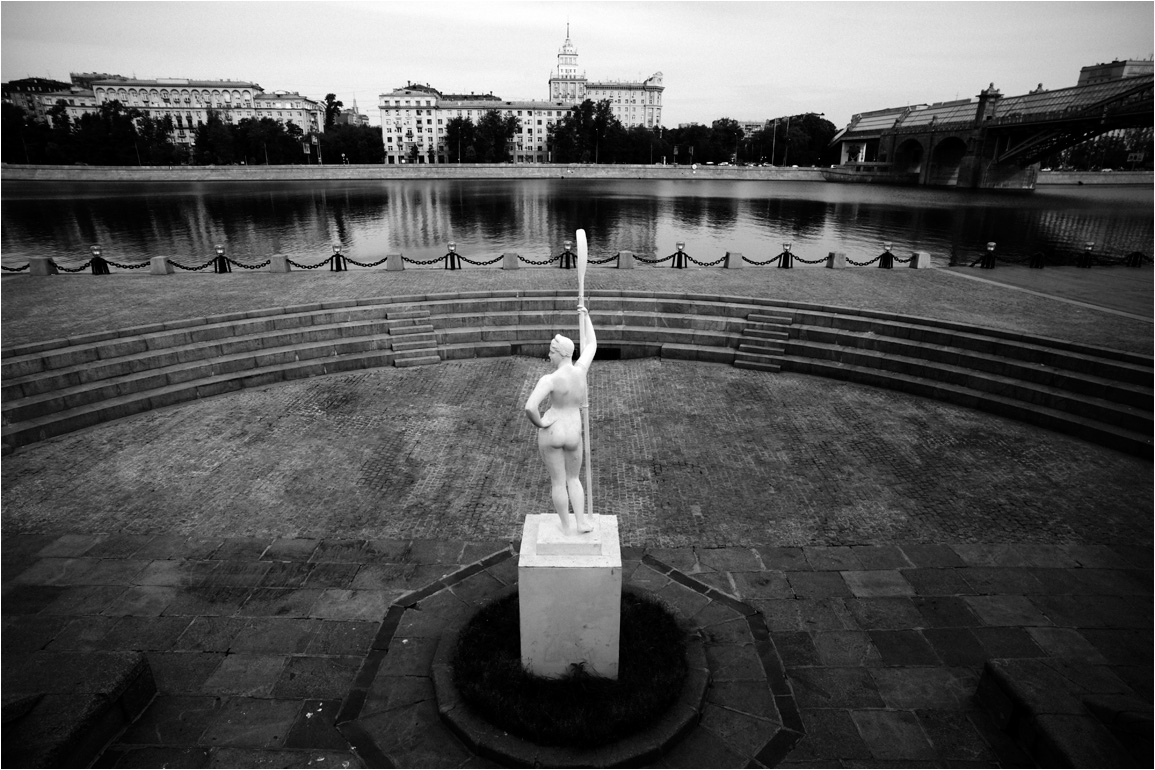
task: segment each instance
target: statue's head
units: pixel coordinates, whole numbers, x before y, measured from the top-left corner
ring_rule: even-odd
[[[558,334],[552,340],[550,346],[550,360],[555,363],[572,360],[574,349],[574,345],[573,341],[564,335]]]

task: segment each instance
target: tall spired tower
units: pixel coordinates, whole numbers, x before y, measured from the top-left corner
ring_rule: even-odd
[[[562,100],[572,102],[582,102],[586,96],[586,78],[584,73],[579,73],[577,63],[577,51],[570,39],[569,25],[567,21],[567,31],[565,41],[558,54],[558,67],[551,75],[549,82],[551,100]]]

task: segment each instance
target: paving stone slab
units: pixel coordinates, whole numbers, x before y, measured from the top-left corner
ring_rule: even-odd
[[[230,697],[223,701],[214,718],[201,736],[202,745],[225,747],[244,747],[262,749],[276,749],[282,746],[303,705],[300,700],[279,700],[257,697]]]
[[[899,571],[887,570],[864,570],[862,571],[845,571],[841,572],[843,579],[853,595],[857,597],[911,596],[915,594],[915,590]]]
[[[272,695],[274,687],[285,667],[288,657],[280,654],[236,653],[225,657],[217,668],[204,683],[204,690],[227,696],[241,696],[246,701],[268,698]]]
[[[810,708],[830,708],[866,709],[883,708],[885,704],[878,691],[877,685],[866,668],[853,668],[814,667],[791,670],[791,678],[799,707],[804,710]]]
[[[155,680],[158,692],[167,695],[197,695],[206,694],[205,684],[224,660],[225,652],[175,652],[158,651],[145,653]]]
[[[926,761],[934,759],[935,753],[916,716],[908,711],[854,710],[850,713],[874,758],[885,761],[904,760]]]

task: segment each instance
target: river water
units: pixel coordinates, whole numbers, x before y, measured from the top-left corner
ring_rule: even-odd
[[[789,240],[797,257],[815,260],[839,250],[853,260],[874,259],[888,240],[899,257],[922,250],[945,262],[953,246],[963,258],[976,257],[987,241],[997,242],[1000,255],[1026,257],[1038,251],[1070,256],[1092,240],[1097,253],[1118,256],[1137,250],[1150,256],[1153,240],[1151,187],[1042,187],[1029,195],[811,182],[753,181],[537,179],[533,180],[422,180],[220,183],[53,183],[3,182],[0,239],[4,265],[17,266],[34,256],[50,257],[65,265],[85,262],[90,244],[100,243],[104,257],[114,262],[134,262],[161,255],[190,266],[206,262],[219,242],[233,259],[254,264],[278,252],[299,263],[314,264],[331,255],[331,244],[340,241],[350,259],[373,263],[394,252],[419,261],[444,256],[449,241],[456,241],[458,254],[481,262],[511,251],[536,261],[558,254],[577,228],[586,229],[592,259],[627,249],[646,257],[666,257],[684,240],[686,254],[705,263],[732,251],[761,262],[778,254]]]

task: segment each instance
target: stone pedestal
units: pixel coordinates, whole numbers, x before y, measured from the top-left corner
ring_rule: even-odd
[[[841,268],[845,268],[846,264],[846,257],[845,253],[839,252],[829,252],[827,258],[826,267],[834,269]]]
[[[50,258],[38,257],[29,257],[29,275],[34,276],[45,276],[58,274],[57,270]]]
[[[725,264],[725,268],[730,269],[739,269],[743,267],[743,256],[741,253],[733,252],[727,252]]]
[[[387,254],[386,271],[400,271],[404,269],[402,254]]]
[[[287,273],[291,271],[291,266],[288,261],[287,256],[283,254],[273,254],[270,258],[269,271],[275,273]]]
[[[635,264],[633,251],[624,250],[619,252],[618,256],[617,265],[617,269],[634,269]]]
[[[161,275],[172,274],[174,270],[167,257],[154,257],[150,259],[150,274],[157,275]]]
[[[502,270],[510,270],[519,269],[519,255],[515,253],[503,253],[502,258]]]
[[[928,252],[914,252],[912,255],[912,259],[910,265],[911,268],[931,268],[930,253]]]
[[[573,663],[584,663],[590,673],[613,679],[618,677],[622,569],[616,516],[595,516],[595,531],[584,534],[563,533],[557,514],[527,515],[524,527],[518,567],[521,651],[522,663],[531,672],[539,676],[558,677],[565,674]]]

